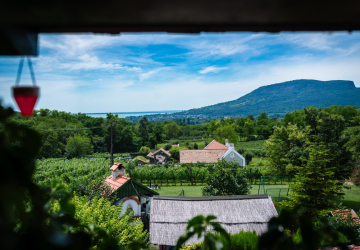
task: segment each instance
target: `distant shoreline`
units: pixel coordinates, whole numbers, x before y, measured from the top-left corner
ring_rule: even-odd
[[[127,112],[114,112],[98,113],[84,113],[87,115],[93,117],[97,117],[106,118],[106,114],[110,113],[114,115],[118,115],[120,117],[118,118],[123,118],[131,116],[141,116],[146,115],[159,114],[174,113],[184,111],[182,110],[165,110],[163,111],[145,111]]]

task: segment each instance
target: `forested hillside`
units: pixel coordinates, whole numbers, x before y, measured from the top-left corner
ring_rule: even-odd
[[[150,120],[167,119],[171,118],[175,119],[179,119],[187,117],[206,119],[215,119],[227,117],[242,117],[250,115],[257,116],[264,112],[270,117],[282,117],[288,112],[301,109],[305,107],[313,106],[318,107],[325,107],[333,105],[352,105],[360,107],[360,88],[356,88],[353,81],[336,80],[330,81],[306,80],[295,80],[261,87],[250,93],[235,100],[204,107],[166,115],[155,115],[147,116]]]
[[[85,114],[72,114],[55,110],[42,109],[34,112],[33,117],[22,117],[18,114],[11,119],[17,123],[23,124],[36,130],[41,134],[42,146],[38,158],[57,158],[62,157],[71,158],[98,153],[109,153],[111,142],[111,129],[113,136],[113,153],[124,153],[137,152],[144,146],[152,150],[160,147],[171,148],[171,144],[179,144],[189,149],[202,148],[213,139],[223,143],[228,139],[236,144],[237,149],[241,148],[237,141],[251,141],[268,139],[273,133],[275,127],[292,123],[300,127],[304,127],[304,110],[288,112],[283,118],[271,118],[264,112],[255,118],[253,115],[239,118],[230,118],[218,120],[211,120],[203,124],[191,124],[191,120],[183,119],[159,122],[152,122],[143,116],[138,123],[129,122],[112,114],[107,114],[107,119],[90,117]],[[343,116],[347,127],[356,125],[355,117],[360,117],[360,111],[354,106],[334,106],[322,109],[326,112]],[[263,156],[266,152],[260,148],[252,152],[256,156]]]

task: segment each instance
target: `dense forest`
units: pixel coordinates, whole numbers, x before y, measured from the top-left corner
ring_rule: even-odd
[[[176,144],[180,142],[195,141],[203,141],[198,145],[204,146],[213,139],[224,142],[226,138],[235,143],[242,141],[252,141],[268,139],[273,133],[275,128],[290,123],[295,124],[300,128],[305,127],[304,110],[296,110],[289,112],[282,118],[269,118],[265,112],[261,113],[258,117],[250,116],[238,118],[229,118],[218,120],[212,120],[203,124],[190,124],[190,120],[185,119],[171,120],[160,122],[150,122],[145,116],[136,123],[127,121],[109,113],[106,119],[91,117],[81,113],[75,114],[55,110],[43,109],[34,112],[33,117],[22,117],[18,114],[14,116],[13,121],[35,129],[42,135],[42,145],[39,158],[77,157],[97,153],[110,152],[111,133],[113,133],[113,153],[138,152],[143,145],[155,150],[158,144]],[[353,106],[333,106],[321,109],[327,113],[341,115],[344,119],[346,128],[356,125],[360,119],[360,110]],[[186,143],[187,148],[194,148],[194,143]]]

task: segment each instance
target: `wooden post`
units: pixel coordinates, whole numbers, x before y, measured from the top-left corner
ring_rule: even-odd
[[[110,163],[111,167],[114,163],[113,158],[113,125],[111,122],[111,141],[110,156],[110,161],[111,161]]]

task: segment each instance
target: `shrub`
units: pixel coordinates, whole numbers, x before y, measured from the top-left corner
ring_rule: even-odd
[[[238,171],[239,168],[237,163],[224,160],[221,160],[214,165],[210,165],[208,168],[209,174],[205,180],[206,184],[202,190],[202,196],[212,196],[235,195],[243,195],[248,194],[251,187],[242,171]]]
[[[179,160],[180,156],[180,155],[179,151],[181,150],[185,150],[189,148],[186,147],[174,147],[169,150],[169,151],[171,155],[171,157],[175,160]]]
[[[140,148],[139,153],[143,154],[147,154],[151,152],[151,149],[148,147],[144,146]]]
[[[359,168],[355,169],[353,173],[352,174],[351,179],[354,184],[354,185],[359,186],[360,186],[360,166]]]
[[[244,158],[245,156],[246,165],[249,165],[252,160],[254,155],[253,154],[253,153],[249,151],[242,148],[238,149],[237,152],[243,156]]]
[[[94,153],[93,146],[91,142],[90,138],[80,135],[75,135],[74,137],[70,136],[68,139],[66,147],[65,146],[66,156],[69,158],[79,157],[92,154]]]
[[[202,245],[204,244],[200,243],[193,243],[193,244],[185,246],[184,246],[179,250],[200,250],[202,249]]]
[[[220,239],[223,245],[223,249],[230,250],[257,250],[258,243],[259,237],[254,231],[252,232],[247,232],[241,231],[241,232],[234,234],[230,234],[230,246],[229,244],[226,240],[224,236],[220,236]],[[182,247],[181,250],[199,250],[203,249],[203,243],[195,243],[190,245]]]
[[[172,147],[172,145],[170,144],[166,144],[164,147],[165,150],[170,150]]]

